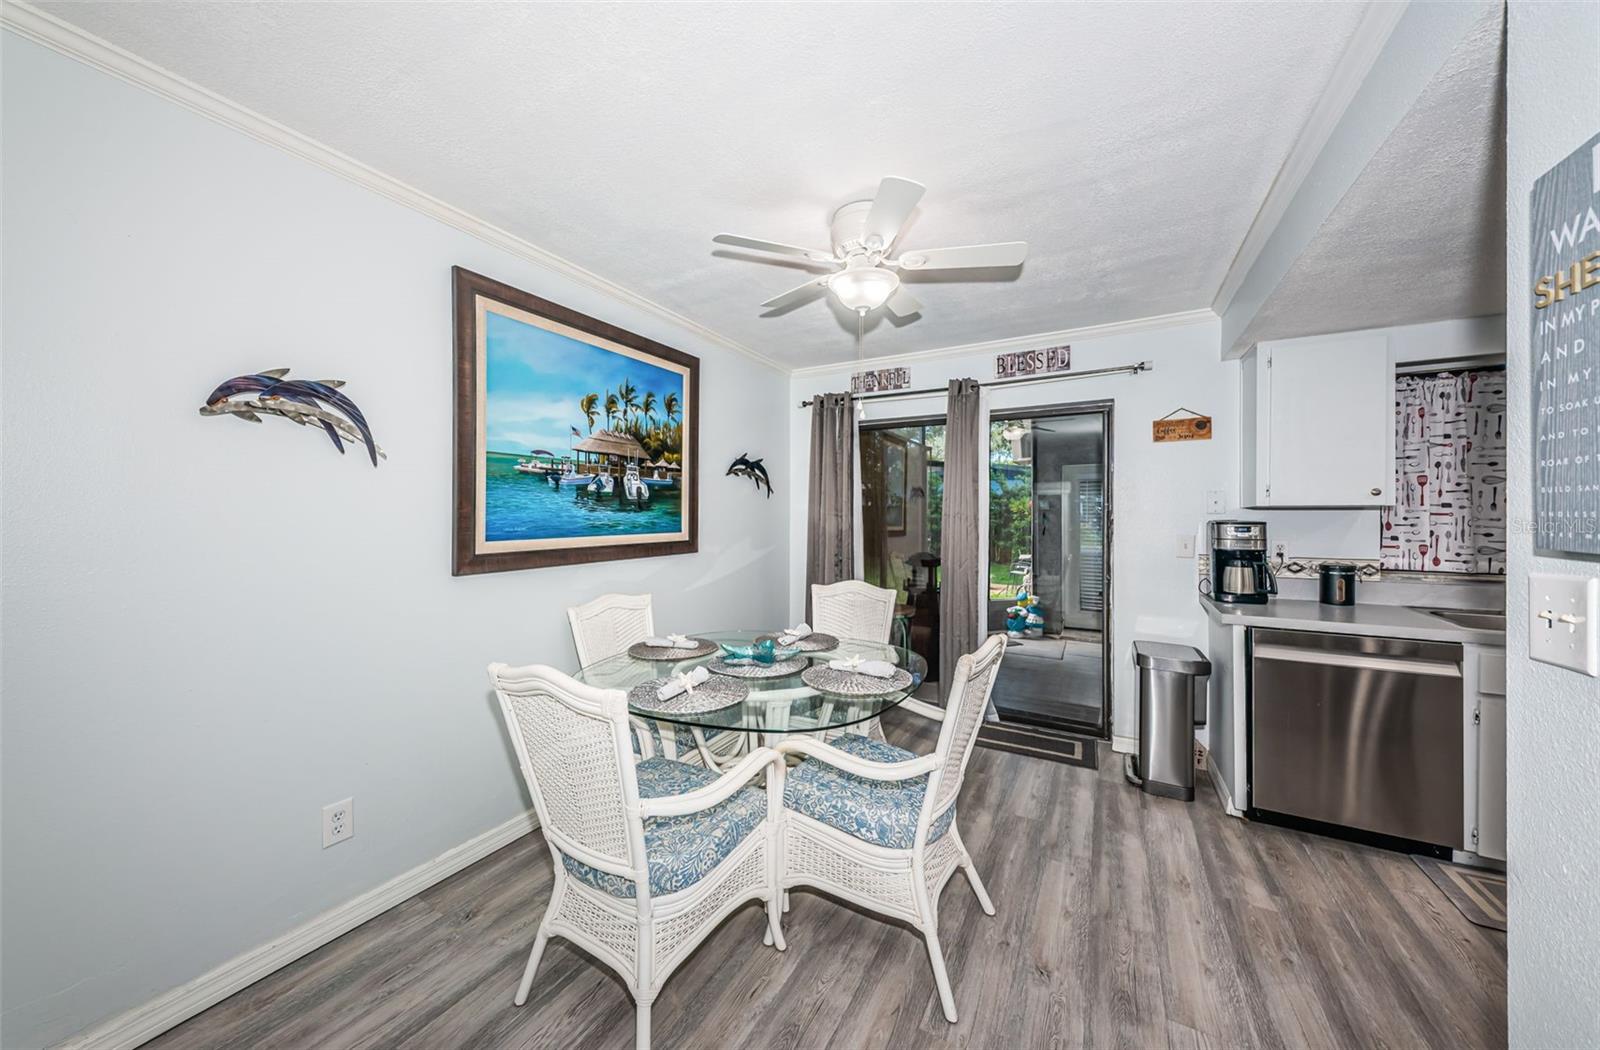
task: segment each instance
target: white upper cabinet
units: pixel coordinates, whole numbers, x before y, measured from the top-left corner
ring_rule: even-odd
[[[1250,508],[1387,506],[1394,502],[1395,464],[1395,410],[1394,361],[1388,335],[1363,334],[1261,343],[1244,357],[1242,405],[1242,503]]]

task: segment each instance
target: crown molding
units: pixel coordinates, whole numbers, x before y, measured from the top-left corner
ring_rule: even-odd
[[[901,366],[967,355],[1025,350],[1066,343],[1215,322],[1219,317],[1208,307],[1192,310],[1082,327],[925,350],[896,355],[868,357],[860,362],[861,367],[875,368]],[[854,371],[859,362],[851,360],[798,368],[791,371],[792,377],[807,377]]]
[[[274,147],[548,271],[599,292],[716,345],[747,357],[784,374],[789,369],[775,360],[550,251],[373,168],[326,145],[20,0],[0,0],[0,26],[22,37],[144,89],[218,123]]]
[[[1405,0],[1401,2],[1375,2],[1368,5],[1335,69],[1267,193],[1213,299],[1211,310],[1220,316],[1225,313],[1320,156],[1379,57],[1409,3]]]

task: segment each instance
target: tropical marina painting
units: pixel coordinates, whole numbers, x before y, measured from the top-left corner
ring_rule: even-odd
[[[471,566],[462,569],[462,521],[458,520],[457,573],[691,551],[695,540],[695,465],[693,448],[699,362],[695,358],[503,286],[499,296],[471,288],[471,317],[462,318],[462,280],[477,277],[457,270],[458,386],[464,324],[471,328],[472,403],[458,407],[458,514],[460,510],[462,408],[472,419]]]

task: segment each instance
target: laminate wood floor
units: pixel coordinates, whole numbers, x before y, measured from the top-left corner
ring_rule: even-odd
[[[1115,760],[1093,771],[980,747],[975,753],[957,819],[999,911],[986,918],[958,872],[942,896],[941,930],[961,1021],[951,1026],[942,1017],[921,940],[912,932],[814,893],[796,890],[786,924],[788,952],[762,947],[763,914],[754,903],[735,913],[669,980],[653,1011],[655,1046],[711,1048],[922,1047],[1504,1047],[1507,1038],[1505,934],[1471,926],[1406,856],[1225,817],[1207,784],[1193,804],[1144,796],[1123,783]],[[563,941],[552,941],[527,1006],[510,1002],[552,883],[550,856],[535,832],[199,1015],[148,1045],[161,1048],[409,1048],[630,1047],[635,1013],[621,981]],[[906,714],[885,719],[890,739],[926,751],[933,737]]]

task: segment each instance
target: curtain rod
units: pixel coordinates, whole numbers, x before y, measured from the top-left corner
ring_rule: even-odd
[[[1505,369],[1506,361],[1504,353],[1483,353],[1485,354],[1437,358],[1425,360],[1398,362],[1395,369],[1397,375],[1434,373],[1448,371],[1484,370],[1489,369]]]
[[[1035,376],[1028,376],[997,380],[980,383],[983,387],[1007,386],[1020,384],[1070,380],[1120,374],[1137,374],[1153,370],[1153,365],[1146,360],[1135,364],[1082,371]],[[948,392],[946,387],[911,390],[902,390],[870,393],[854,395],[854,400],[859,401],[920,397]],[[800,408],[810,407],[815,399],[805,399],[798,404]]]

